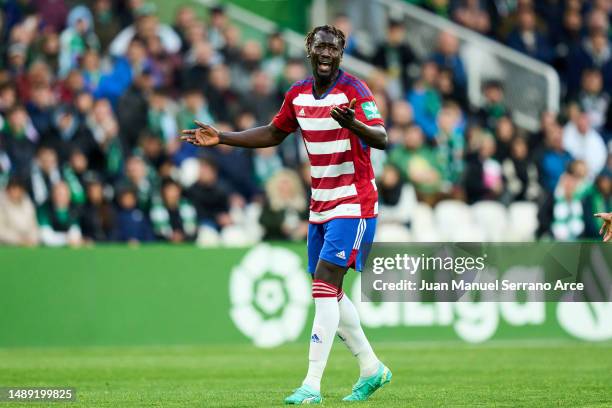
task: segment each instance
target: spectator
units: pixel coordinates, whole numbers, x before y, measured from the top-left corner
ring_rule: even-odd
[[[53,137],[44,142],[52,147],[57,152],[60,162],[64,162],[68,160],[71,151],[76,148],[82,151],[89,158],[96,168],[100,168],[103,160],[103,154],[100,147],[89,129],[86,125],[85,121],[81,119],[77,110],[70,107],[62,107],[55,112],[54,120],[55,130]]]
[[[450,0],[425,0],[421,3],[423,7],[431,12],[443,17],[448,18],[450,17]]]
[[[578,169],[585,166],[584,162],[576,161],[570,165],[568,171],[561,175],[558,185],[555,190],[554,196],[553,219],[551,229],[554,239],[561,241],[575,241],[583,232],[585,227],[581,200],[587,188],[586,172]]]
[[[536,157],[536,162],[538,166],[540,175],[540,183],[549,193],[553,193],[561,175],[573,159],[571,155],[563,146],[563,139],[562,130],[559,125],[553,125],[546,132],[545,146],[542,150]]]
[[[54,112],[57,102],[50,86],[41,86],[33,89],[31,95],[31,100],[26,106],[28,114],[34,127],[43,140],[51,138],[54,131]]]
[[[196,20],[188,27],[185,33],[186,36],[181,49],[181,53],[183,57],[187,54],[193,49],[196,44],[203,42],[208,42],[207,29],[204,21]]]
[[[101,50],[106,51],[112,41],[120,31],[121,27],[119,23],[118,18],[113,9],[112,0],[95,0],[93,6],[93,21],[95,33],[99,40]]]
[[[510,156],[502,161],[502,170],[504,181],[506,187],[502,201],[506,204],[516,201],[530,201],[535,202],[540,196],[540,187],[537,166],[528,159],[528,145],[526,139],[521,136],[517,136],[512,139],[510,151]]]
[[[84,77],[80,70],[76,69],[72,69],[68,74],[63,80],[59,82],[58,87],[59,100],[63,103],[68,104],[72,103],[77,93],[86,90],[85,87],[86,85]]]
[[[151,71],[145,70],[136,76],[132,85],[120,98],[117,111],[119,124],[121,131],[122,144],[124,151],[131,152],[138,140],[139,132],[142,126],[147,123],[148,110],[149,108],[148,102],[149,96],[153,90],[153,80]]]
[[[146,163],[151,169],[151,174],[158,174],[161,178],[168,177],[170,174],[162,174],[163,167],[170,161],[165,151],[162,139],[147,130],[142,130],[139,145],[138,152],[143,158]]]
[[[569,63],[569,68],[565,80],[567,83],[569,95],[573,95],[578,91],[583,71],[588,68],[594,68],[600,70],[602,74],[604,85],[604,89],[609,89],[612,84],[612,54],[609,40],[605,32],[597,30],[590,33],[579,48],[575,49],[568,57]]]
[[[229,195],[225,187],[219,181],[217,168],[214,162],[208,159],[202,158],[199,163],[199,172],[197,182],[188,189],[186,195],[191,201],[195,207],[197,212],[199,225],[205,224],[215,228],[218,230],[231,224],[231,219],[229,215]]]
[[[85,52],[81,61],[82,73],[85,88],[97,98],[107,98],[115,105],[123,93],[129,86],[132,80],[132,70],[127,59],[123,58],[117,58],[108,63],[107,69],[103,70],[100,61],[100,56],[96,50],[89,50]]]
[[[60,183],[62,180],[56,152],[51,148],[47,146],[40,146],[37,152],[36,159],[31,165],[30,186],[30,192],[36,206],[40,207],[48,204],[51,198],[51,192],[54,185]]]
[[[200,90],[196,89],[190,89],[183,92],[181,107],[176,116],[177,124],[178,128],[183,129],[190,129],[196,127],[194,120],[200,121],[204,123],[213,123],[214,121],[210,113],[206,99]],[[198,154],[198,149],[194,146],[188,144],[182,143],[174,158],[175,163],[181,163],[185,158],[194,157]]]
[[[223,31],[223,40],[224,44],[222,48],[219,50],[223,56],[224,62],[230,66],[240,63],[242,50],[241,43],[241,33],[239,28],[235,26],[231,25],[226,27]]]
[[[448,68],[444,68],[439,71],[436,87],[441,97],[443,102],[453,102],[459,105],[459,106],[463,112],[468,112],[469,106],[465,88],[461,88],[455,83],[454,74],[452,70]]]
[[[442,191],[456,197],[462,196],[461,189],[461,185],[464,169],[465,140],[461,123],[461,112],[459,108],[456,104],[449,102],[440,110],[438,116],[438,132],[435,137],[434,141],[439,163],[442,173]]]
[[[17,178],[14,177],[9,180],[5,190],[0,192],[0,244],[27,246],[33,246],[38,244],[39,239],[38,226],[36,218],[36,213],[33,204],[27,195],[25,184]]]
[[[497,200],[501,195],[503,191],[503,182],[501,165],[494,157],[496,146],[495,140],[490,134],[483,132],[479,132],[474,135],[475,140],[471,141],[474,148],[466,157],[465,184],[465,190],[468,204],[483,200]]]
[[[582,16],[579,10],[568,8],[564,13],[562,25],[559,29],[553,31],[555,35],[553,39],[555,60],[554,65],[557,69],[562,77],[565,77],[568,69],[569,62],[568,55],[574,50],[578,49],[581,45],[583,34],[583,21]]]
[[[513,139],[516,135],[517,131],[510,117],[506,116],[501,116],[498,120],[495,127],[496,150],[495,157],[496,160],[501,163],[511,156],[511,144]]]
[[[261,68],[262,56],[262,49],[260,43],[254,40],[247,40],[242,49],[239,63],[233,65],[230,70],[231,72],[231,81],[233,90],[241,95],[245,95],[250,91],[251,85],[251,75]]]
[[[215,51],[210,43],[202,40],[194,44],[185,58],[186,66],[183,70],[182,75],[182,88],[186,91],[192,89],[196,89],[203,92],[209,87],[209,75],[212,68],[221,62],[221,56]]]
[[[10,160],[13,172],[23,177],[28,177],[35,150],[35,144],[38,140],[38,133],[31,123],[26,111],[23,106],[18,105],[11,108],[7,113],[7,117],[1,132],[4,148]]]
[[[58,32],[52,31],[43,34],[37,42],[32,50],[34,55],[32,60],[39,60],[49,67],[54,74],[59,71],[59,65],[60,43]]]
[[[563,146],[575,159],[584,161],[588,169],[588,176],[591,181],[598,175],[604,167],[607,159],[606,147],[600,134],[594,129],[591,126],[588,114],[582,111],[577,114],[575,119],[567,123],[563,130]]]
[[[593,69],[584,69],[582,76],[582,84],[580,93],[578,94],[577,101],[579,105],[585,112],[588,115],[591,126],[597,131],[601,131],[605,124],[606,116],[610,102],[610,96],[603,88],[603,79],[600,71]]]
[[[92,173],[88,173],[85,178],[86,202],[82,209],[80,219],[80,224],[83,236],[86,241],[103,242],[107,242],[115,239],[114,235],[116,227],[116,215],[115,210],[109,200],[105,197],[104,186],[99,178]]]
[[[181,197],[182,191],[180,185],[171,179],[167,179],[162,183],[161,194],[161,200],[159,200],[153,205],[150,213],[154,231],[157,238],[163,240],[175,243],[194,241],[197,231],[197,213],[193,206],[185,199]]]
[[[14,85],[9,83],[0,84],[0,115],[6,115],[11,109],[17,105],[17,93]]]
[[[20,43],[13,43],[8,47],[7,58],[8,56],[7,67],[9,72],[16,81],[22,81],[25,76],[26,71],[27,53],[27,47]]]
[[[119,126],[109,101],[105,99],[100,99],[95,101],[90,114],[85,121],[86,125],[89,129],[100,148],[104,157],[104,165],[102,169],[106,179],[111,182],[116,181],[123,166],[123,152],[119,137]]]
[[[286,45],[281,33],[279,32],[274,32],[268,36],[267,45],[266,50],[267,54],[262,63],[262,69],[269,77],[273,84],[276,84],[282,75],[283,70],[287,62]]]
[[[77,67],[79,59],[87,49],[99,49],[100,46],[99,41],[94,31],[93,21],[93,17],[90,10],[86,6],[80,5],[72,9],[68,15],[66,26],[68,27],[61,33],[60,40],[59,71],[60,77],[64,77],[68,74],[70,70]]]
[[[116,228],[114,235],[118,241],[134,244],[151,241],[154,239],[153,232],[146,212],[137,207],[137,196],[135,190],[128,186],[124,186],[119,189],[117,198],[118,206]]]
[[[412,215],[412,210],[416,201],[414,190],[409,184],[404,182],[398,168],[390,164],[386,164],[377,183],[379,194],[379,223],[392,223],[409,226]]]
[[[153,91],[149,100],[148,118],[147,125],[152,134],[156,136],[162,140],[164,145],[172,144],[174,146],[177,141],[178,129],[174,115],[175,113],[169,97],[164,91],[158,89]],[[172,151],[176,150],[177,147],[172,147]]]
[[[151,208],[152,201],[157,185],[157,176],[147,165],[141,156],[133,155],[126,160],[125,173],[125,178],[122,183],[123,186],[129,186],[132,193],[136,194],[137,204],[138,208],[146,212]]]
[[[413,110],[411,105],[407,102],[403,100],[398,100],[392,104],[391,113],[391,125],[399,127],[405,127],[413,123]]]
[[[245,109],[254,113],[257,126],[262,126],[268,124],[277,112],[277,108],[282,102],[278,97],[277,93],[273,92],[272,84],[269,76],[264,71],[257,71],[252,74],[251,81],[251,88],[249,93],[243,95],[242,105]]]
[[[210,11],[210,26],[208,32],[208,36],[214,48],[218,50],[222,49],[227,43],[225,35],[224,37],[225,30],[230,27],[228,18],[226,14],[224,6],[215,6]]]
[[[194,10],[191,6],[187,5],[181,5],[176,9],[174,21],[172,28],[177,34],[180,37],[182,45],[181,52],[183,53],[191,47],[188,38],[188,32],[192,26],[199,23],[196,14]],[[202,35],[201,39],[205,38]]]
[[[155,14],[157,10],[155,5],[151,3],[145,3],[138,7],[135,11],[136,20],[133,24],[125,28],[114,38],[109,47],[110,54],[116,56],[122,56],[126,54],[129,45],[135,37],[145,41],[152,36],[158,36],[165,51],[170,54],[178,53],[181,48],[181,40],[177,33],[168,25],[159,23],[158,18]]]
[[[390,89],[402,89],[403,92],[392,96],[398,98],[411,88],[411,80],[409,74],[410,65],[416,62],[416,58],[413,51],[406,41],[406,35],[404,23],[393,20],[389,22],[386,40],[377,46],[373,59],[373,63],[386,71]]]
[[[40,207],[38,211],[38,222],[40,226],[40,232],[41,242],[47,246],[80,246],[82,243],[82,236],[80,227],[78,221],[78,214],[75,208],[70,202],[70,191],[66,183],[60,181],[53,186],[52,191],[51,200]]]
[[[458,38],[450,32],[444,31],[439,34],[437,50],[432,55],[431,60],[438,64],[438,67],[450,70],[453,74],[453,82],[460,92],[464,92],[467,87],[467,75],[463,61],[459,54],[460,46]]]
[[[208,81],[209,85],[205,92],[206,97],[209,103],[210,114],[220,122],[233,122],[240,108],[240,96],[230,88],[231,81],[229,68],[223,64],[217,64],[211,68]]]
[[[424,136],[422,131],[419,126],[412,124],[407,127],[403,132],[403,144],[395,147],[391,151],[389,157],[389,163],[397,167],[401,171],[402,177],[414,185],[419,201],[423,201],[432,206],[439,200],[440,196],[442,177],[442,173],[436,156],[433,150],[424,144]]]
[[[441,99],[439,94],[435,87],[437,81],[438,71],[438,67],[436,63],[432,61],[428,61],[423,64],[420,78],[408,94],[407,98],[412,107],[415,121],[423,130],[428,139],[433,138],[437,131],[437,116],[441,106]]]
[[[260,222],[265,230],[264,239],[277,240],[304,240],[308,231],[308,207],[298,175],[294,172],[287,169],[279,171],[267,181],[266,185],[267,199],[264,205],[260,218]]]
[[[491,28],[490,16],[480,0],[461,0],[453,13],[453,17],[458,23],[482,34],[487,34]]]
[[[518,27],[508,36],[508,45],[518,51],[546,63],[552,61],[552,48],[547,37],[536,28],[536,16],[532,9],[525,8],[519,11],[518,18]]]
[[[87,156],[85,156],[81,150],[74,149],[71,154],[67,163],[63,168],[62,175],[69,188],[71,195],[71,202],[76,206],[81,206],[85,203],[86,197],[84,179],[88,169],[88,161]]]
[[[267,184],[270,178],[272,178],[283,166],[282,162],[278,154],[278,150],[276,146],[271,146],[271,147],[256,149],[254,152],[254,166],[255,176],[259,185],[263,186]]]
[[[361,57],[358,42],[356,37],[353,33],[353,27],[350,19],[347,14],[339,13],[334,17],[333,25],[339,29],[344,33],[346,40],[344,54],[349,55],[353,55],[357,57]]]
[[[41,19],[41,25],[45,26],[49,31],[58,32],[64,27],[68,13],[68,8],[64,0],[49,1],[41,0],[35,0],[31,2],[36,8]]]
[[[255,181],[253,159],[252,152],[247,149],[224,145],[220,145],[215,148],[214,153],[219,172],[220,178],[226,183],[233,193],[231,199],[237,203],[252,200],[260,191]],[[237,130],[244,130],[255,126],[255,117],[251,112],[245,111],[238,115],[237,120]]]
[[[503,85],[500,81],[494,80],[489,80],[483,86],[484,105],[478,110],[478,117],[481,125],[491,131],[495,129],[499,119],[504,116],[510,116],[510,113],[505,104],[504,99],[504,90]]]

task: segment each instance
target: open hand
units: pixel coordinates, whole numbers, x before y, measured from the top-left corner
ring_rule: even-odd
[[[355,112],[354,108],[356,103],[356,99],[354,97],[350,102],[348,106],[340,107],[336,106],[331,109],[330,112],[331,117],[335,120],[344,128],[350,128],[354,122],[355,118]]]
[[[605,242],[612,241],[612,213],[598,213],[594,216],[603,220],[603,224],[599,232],[599,234],[603,236],[603,241]]]
[[[199,127],[195,129],[182,130],[180,139],[183,141],[193,144],[193,145],[203,147],[214,146],[220,143],[220,133],[217,129],[212,126],[203,123],[199,121],[195,120],[194,123]]]

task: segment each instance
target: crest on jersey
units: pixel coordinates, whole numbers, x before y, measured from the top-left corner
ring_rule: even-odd
[[[381,116],[376,105],[374,101],[367,101],[369,102],[364,102],[361,106],[367,119],[370,120],[378,118],[381,118]]]

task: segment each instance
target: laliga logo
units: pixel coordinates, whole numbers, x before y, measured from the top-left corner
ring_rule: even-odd
[[[310,285],[303,270],[300,257],[288,249],[261,244],[249,251],[238,266],[233,268],[230,278],[231,317],[238,329],[259,347],[274,347],[296,339],[303,330],[311,301],[310,294]]]

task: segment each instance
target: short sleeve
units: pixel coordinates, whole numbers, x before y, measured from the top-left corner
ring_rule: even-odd
[[[293,93],[290,88],[290,90],[286,92],[284,100],[280,109],[273,119],[272,124],[279,129],[284,131],[290,133],[294,132],[299,127],[293,108],[292,99],[293,101]]]
[[[359,96],[356,101],[355,110],[356,119],[370,126],[375,125],[384,125],[384,121],[379,111],[374,98],[371,92],[365,83],[359,80],[358,87],[358,92]]]

